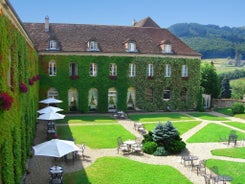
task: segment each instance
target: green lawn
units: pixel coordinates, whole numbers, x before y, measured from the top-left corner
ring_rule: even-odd
[[[178,121],[189,120],[193,120],[193,118],[189,117],[179,113],[163,113],[159,114],[131,114],[127,117],[133,121],[146,122],[157,122],[174,121]]]
[[[64,175],[64,183],[75,184],[145,184],[143,183],[152,184],[160,183],[173,184],[191,184],[191,182],[177,170],[172,167],[168,166],[160,165],[154,165],[137,162],[126,158],[116,157],[102,157],[97,160],[89,167],[84,170],[72,173],[68,173]]]
[[[237,122],[224,122],[224,124],[226,124],[240,129],[245,130],[245,123]]]
[[[220,140],[220,136],[227,136],[227,138],[229,134],[232,129],[213,123],[211,123],[209,124],[200,130],[186,141],[189,143],[195,143],[200,142],[198,143],[213,142],[219,142]],[[245,135],[245,133],[244,133],[237,131],[236,132],[237,136],[238,134],[238,140],[241,140]]]
[[[216,116],[212,114],[204,112],[190,112],[192,113],[187,113],[190,115],[204,120],[217,121],[223,121],[230,120],[224,117]]]
[[[71,124],[76,123],[117,123],[117,120],[116,120],[108,115],[109,116],[84,116],[80,115],[82,116],[64,116],[66,117],[62,120],[57,121],[58,125],[60,123],[67,123]]]
[[[219,171],[219,174],[226,175],[228,175],[232,177],[233,179],[232,184],[245,183],[245,163],[235,162],[221,160],[213,159],[208,159],[206,163],[207,167],[210,168],[213,166],[217,166]]]
[[[193,128],[202,122],[198,121],[191,121],[189,122],[172,122],[173,126],[179,131],[180,135],[181,135],[189,130]],[[156,127],[157,123],[145,123],[144,125],[147,130],[150,131],[154,131],[152,130]]]
[[[230,148],[220,149],[216,149],[211,151],[212,154],[218,156],[223,156],[235,158],[241,158],[245,159],[245,147],[239,147],[235,148]]]
[[[116,148],[117,146],[117,137],[121,136],[123,140],[131,139],[135,139],[135,136],[133,135],[120,125],[118,124],[112,125],[94,125],[74,126],[57,126],[58,138],[63,139],[69,139],[73,138],[77,144],[81,144],[84,143],[88,146],[92,148]]]
[[[233,116],[233,114],[231,108],[218,108],[214,109],[214,111],[224,114],[229,116]]]

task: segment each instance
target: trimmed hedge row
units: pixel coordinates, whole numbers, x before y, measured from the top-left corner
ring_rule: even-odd
[[[0,109],[0,183],[10,184],[21,183],[23,175],[26,171],[26,166],[27,160],[30,154],[30,150],[33,140],[35,132],[35,127],[37,112],[39,82],[36,82],[32,85],[28,85],[28,80],[31,79],[38,74],[38,59],[37,52],[27,44],[26,40],[12,24],[6,16],[0,15],[0,71],[1,75],[0,82],[0,93],[6,93],[13,98],[13,102],[9,110]],[[20,83],[26,84],[27,90],[24,94],[20,88]]]

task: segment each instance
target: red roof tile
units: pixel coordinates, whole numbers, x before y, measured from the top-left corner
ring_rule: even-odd
[[[50,23],[50,32],[45,32],[44,27],[44,23],[23,23],[26,29],[34,43],[35,46],[38,51],[47,51],[49,40],[53,39],[57,41],[60,45],[60,51],[65,52],[87,52],[87,42],[92,39],[96,40],[99,44],[100,52],[107,53],[127,53],[125,50],[125,41],[130,40],[135,41],[137,48],[139,54],[147,54],[162,55],[161,50],[159,45],[163,40],[167,40],[171,43],[174,55],[197,56],[199,58],[200,54],[194,51],[188,46],[174,35],[166,29],[158,28],[156,26],[152,27],[145,27],[147,22],[152,22],[148,19],[141,22],[143,27],[123,26],[94,25],[78,24],[66,24]]]

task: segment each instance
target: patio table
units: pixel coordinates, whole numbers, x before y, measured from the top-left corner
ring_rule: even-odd
[[[136,141],[134,140],[129,140],[122,142],[127,145],[128,145],[128,146],[131,151],[132,145],[136,144]]]
[[[219,181],[223,181],[223,184],[226,184],[227,181],[230,181],[228,182],[232,181],[232,177],[225,175],[219,175],[218,178]]]
[[[182,160],[184,161],[184,165],[186,166],[186,162],[190,162],[192,167],[193,165],[194,167],[194,165],[193,161],[196,160],[198,160],[198,157],[193,155],[188,155],[186,156],[182,156]]]

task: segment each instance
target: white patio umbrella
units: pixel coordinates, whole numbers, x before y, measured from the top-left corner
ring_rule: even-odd
[[[53,98],[49,98],[39,101],[39,103],[50,104],[62,103],[62,100],[60,100]]]
[[[52,140],[44,142],[44,143],[39,144],[35,146],[33,146],[34,154],[34,155],[39,156],[44,156],[57,157],[59,158],[69,153],[80,150],[80,148],[76,146],[74,142],[72,141],[56,139],[52,139]]]
[[[45,113],[40,115],[37,119],[40,120],[55,120],[64,119],[65,115],[54,112],[48,112],[50,113]]]
[[[56,107],[51,106],[47,106],[47,107],[41,109],[37,111],[37,112],[41,114],[53,112],[63,111],[63,109]]]

